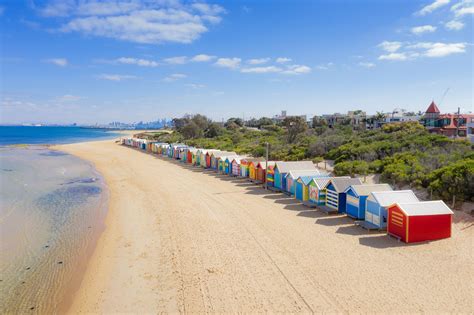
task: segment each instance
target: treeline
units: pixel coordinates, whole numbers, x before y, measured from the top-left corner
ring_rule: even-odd
[[[202,115],[173,119],[175,131],[169,134],[156,134],[155,139],[166,142],[182,142],[196,147],[211,148],[235,151],[240,154],[247,154],[257,157],[264,156],[266,143],[270,145],[269,156],[271,160],[296,160],[311,159],[316,162],[325,159],[334,160],[335,164],[334,171],[336,175],[357,175],[380,174],[382,182],[387,182],[398,188],[405,186],[428,189],[434,196],[449,200],[455,195],[457,200],[474,200],[474,159],[473,146],[466,141],[450,139],[444,136],[429,133],[425,128],[416,122],[386,124],[381,129],[354,131],[350,126],[344,125],[329,129],[324,122],[314,121],[311,128],[301,117],[289,117],[277,123],[267,117],[244,123],[240,118],[232,118],[223,124],[214,122]]]

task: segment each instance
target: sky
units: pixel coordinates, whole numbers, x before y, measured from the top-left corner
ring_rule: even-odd
[[[411,111],[424,111],[433,99],[443,112],[474,111],[473,46],[473,26],[474,0],[271,0],[237,1],[122,0],[108,1],[86,0],[39,1],[35,0],[0,0],[0,124],[32,123],[68,123],[91,124],[97,123],[151,121],[159,118],[201,113],[217,121],[231,117],[270,117],[286,109],[289,115],[304,114],[311,116],[360,109],[370,114],[401,108]]]

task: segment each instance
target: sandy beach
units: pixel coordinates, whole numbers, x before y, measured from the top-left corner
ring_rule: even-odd
[[[100,238],[79,289],[73,300],[70,313],[241,313],[269,312],[394,313],[473,313],[474,271],[472,264],[474,257],[473,243],[474,229],[472,217],[456,212],[452,238],[435,242],[410,245],[398,242],[382,233],[368,232],[354,225],[353,220],[343,216],[330,216],[301,206],[293,199],[280,194],[270,193],[242,179],[231,178],[131,149],[109,140],[65,145],[54,147],[92,162],[105,179],[109,189],[110,206],[106,221],[106,229]]]

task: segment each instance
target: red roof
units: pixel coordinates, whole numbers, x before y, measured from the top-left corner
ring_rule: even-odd
[[[432,103],[431,103],[426,111],[426,113],[440,113],[440,111],[436,104],[435,104],[433,100]]]

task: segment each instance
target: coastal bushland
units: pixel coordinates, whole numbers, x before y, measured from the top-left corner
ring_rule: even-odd
[[[454,195],[457,201],[474,201],[474,146],[465,140],[451,139],[442,135],[429,133],[423,126],[416,122],[391,123],[374,130],[355,130],[346,123],[330,128],[322,121],[314,121],[311,127],[302,117],[289,117],[279,122],[275,122],[269,118],[253,119],[244,123],[240,118],[231,118],[224,123],[213,122],[204,115],[196,115],[173,119],[174,129],[172,133],[160,133],[146,134],[149,138],[169,143],[180,142],[196,147],[220,149],[260,157],[265,156],[267,142],[270,148],[269,155],[270,160],[283,160],[287,161],[310,160],[317,162],[324,160],[334,160],[334,174],[339,175],[362,176],[372,174],[380,174],[380,180],[390,184],[396,188],[407,187],[427,189],[432,196],[450,200]]]

